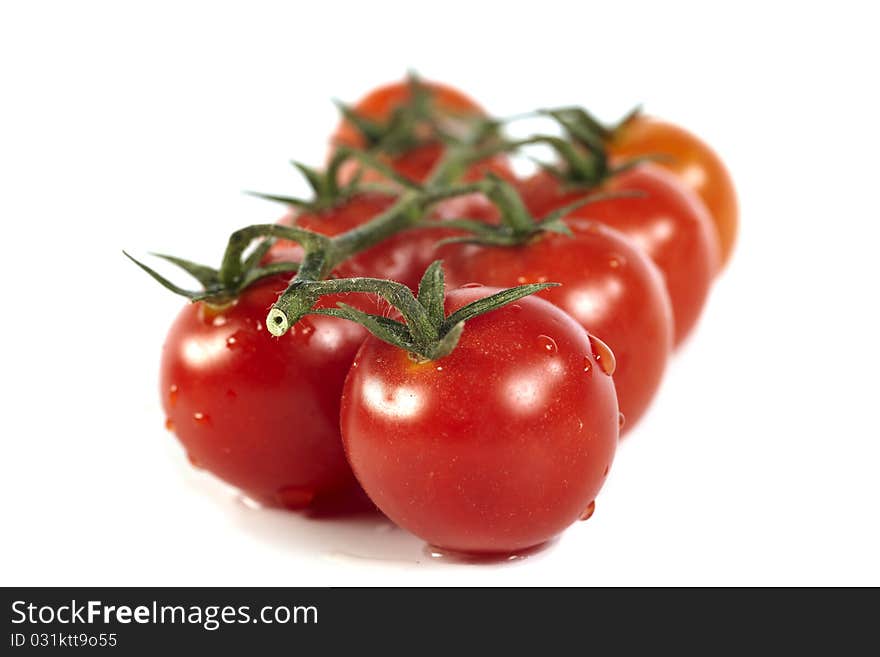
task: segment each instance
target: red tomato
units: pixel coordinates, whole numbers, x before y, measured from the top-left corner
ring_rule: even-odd
[[[437,547],[469,553],[509,553],[540,544],[555,536],[580,517],[588,517],[610,466],[618,439],[618,406],[612,378],[613,359],[607,347],[588,335],[570,316],[543,299],[529,297],[469,321],[454,352],[436,361],[416,362],[407,352],[371,337],[365,341],[346,380],[340,417],[345,449],[354,472],[373,502],[395,522]],[[450,291],[445,303],[448,312],[495,291],[481,286]]]
[[[468,120],[486,118],[486,113],[483,108],[462,92],[450,86],[434,82],[421,81],[431,95],[432,108],[438,121],[445,124],[454,133],[467,127]],[[381,158],[403,176],[418,182],[424,182],[445,152],[445,146],[429,132],[421,136],[419,144],[401,153]],[[407,80],[377,87],[352,106],[352,110],[359,115],[374,122],[382,123],[390,119],[394,111],[412,100],[411,85]],[[505,157],[498,154],[472,166],[463,177],[466,182],[481,179],[489,171],[508,179],[513,175]],[[349,121],[342,120],[331,140],[331,157],[336,147],[341,146],[362,149],[368,147],[362,135]],[[341,181],[348,182],[361,167],[356,161],[348,161],[342,167],[339,176]],[[381,180],[381,175],[368,168],[363,178],[366,183]]]
[[[442,249],[447,282],[453,288],[473,281],[495,287],[509,287],[529,283],[552,281],[562,283],[560,287],[548,288],[537,294],[563,309],[585,328],[610,346],[616,359],[614,378],[620,410],[626,419],[625,429],[630,429],[647,409],[660,384],[672,346],[673,326],[671,305],[660,273],[650,260],[626,237],[606,226],[582,220],[572,220],[575,237],[546,232],[523,246],[509,247],[469,245],[451,245]]]
[[[272,337],[263,325],[268,307],[285,287],[288,276],[271,277],[245,290],[238,300],[219,310],[201,302],[185,306],[170,329],[162,354],[160,381],[161,397],[169,428],[177,435],[193,464],[208,471],[262,503],[294,509],[304,507],[321,498],[347,492],[357,486],[345,458],[338,426],[339,404],[344,378],[367,331],[359,325],[336,318],[310,315],[280,339]],[[360,294],[343,299],[354,306],[368,301]],[[325,297],[320,304],[331,306],[342,298]],[[363,309],[375,313],[375,308],[359,305]]]
[[[730,174],[720,158],[707,144],[691,133],[676,125],[643,115],[637,115],[615,131],[608,145],[611,154],[620,158],[629,158],[657,154],[665,154],[671,157],[667,160],[657,161],[658,165],[673,172],[681,182],[698,194],[709,210],[720,241],[722,265],[728,261],[735,242],[738,225],[738,206],[735,189]]]
[[[662,272],[672,305],[675,327],[675,346],[680,345],[696,323],[707,297],[718,266],[718,242],[706,208],[692,192],[681,186],[673,175],[651,164],[644,164],[613,177],[602,186],[588,192],[566,189],[552,175],[542,172],[534,175],[523,187],[527,204],[540,216],[595,191],[637,191],[643,193],[641,197],[600,200],[573,211],[570,216],[596,220],[613,227],[627,236],[651,258]]]

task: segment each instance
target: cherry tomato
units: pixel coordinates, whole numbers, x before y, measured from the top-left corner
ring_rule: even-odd
[[[162,354],[160,381],[161,398],[169,429],[176,434],[194,465],[205,469],[263,504],[294,509],[305,507],[323,498],[349,492],[357,486],[344,455],[338,425],[339,404],[344,378],[367,331],[359,325],[339,319],[321,316],[308,316],[280,339],[272,337],[263,325],[267,310],[286,285],[287,276],[271,277],[245,290],[233,304],[218,309],[201,302],[185,306],[170,329]],[[353,305],[368,303],[364,295],[346,295],[345,301]],[[340,298],[326,297],[319,303],[333,306]],[[376,309],[361,304],[360,308],[374,313]]]
[[[648,257],[621,233],[595,222],[571,220],[574,237],[547,232],[526,244],[516,247],[468,245],[450,245],[442,249],[447,282],[453,288],[473,281],[495,287],[509,287],[529,283],[552,281],[562,283],[560,287],[548,288],[537,294],[563,309],[586,329],[609,345],[616,359],[614,378],[620,410],[626,420],[624,430],[630,429],[647,409],[660,384],[672,346],[673,326],[671,305],[660,273]]]
[[[640,197],[607,199],[588,204],[572,212],[570,216],[595,220],[608,225],[626,235],[654,261],[663,275],[671,302],[675,325],[674,344],[679,346],[696,323],[707,297],[718,266],[718,241],[706,208],[692,192],[682,186],[672,174],[651,164],[643,164],[613,177],[600,187],[590,191],[568,190],[550,174],[541,171],[524,184],[523,191],[527,203],[538,216],[595,192],[632,191],[642,193]]]
[[[407,352],[371,337],[365,341],[346,380],[340,417],[345,449],[354,472],[373,502],[392,520],[437,547],[468,553],[510,553],[546,542],[580,517],[588,517],[612,462],[618,438],[619,414],[612,376],[613,360],[609,350],[563,311],[543,299],[528,297],[469,321],[455,350],[437,361],[417,362]],[[445,304],[449,312],[496,290],[479,286],[450,291]]]
[[[439,83],[422,81],[422,85],[429,91],[435,118],[453,132],[459,132],[467,127],[469,120],[486,118],[486,111],[472,99],[453,87]],[[383,159],[402,175],[417,182],[424,182],[445,152],[445,146],[428,131],[415,146],[405,151]],[[412,97],[412,87],[409,81],[402,81],[381,86],[373,90],[352,106],[352,111],[365,118],[379,123],[389,120],[395,110],[409,102]],[[508,179],[513,176],[506,157],[498,155],[486,159],[470,167],[463,177],[464,181],[473,181],[484,177],[489,171]],[[350,122],[342,120],[331,140],[331,154],[339,145],[363,150],[367,145],[363,136]],[[344,182],[348,182],[361,167],[355,161],[347,161],[342,168],[338,177]],[[373,182],[382,179],[376,171],[367,169],[362,177],[365,182]]]
[[[738,203],[732,178],[719,156],[707,144],[691,133],[676,125],[648,116],[638,115],[616,130],[608,145],[610,153],[621,158],[629,158],[653,154],[664,154],[670,156],[668,160],[658,161],[658,165],[671,171],[688,187],[698,194],[709,210],[719,237],[722,266],[729,260],[736,239],[738,223]]]

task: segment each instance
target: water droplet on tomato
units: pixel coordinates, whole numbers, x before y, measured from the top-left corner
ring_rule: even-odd
[[[582,521],[588,520],[594,513],[595,509],[595,501],[591,501],[584,511],[582,513],[578,519]]]
[[[237,340],[235,336],[235,335],[231,336],[226,339],[226,347],[230,349],[234,349],[235,348],[237,344]]]
[[[544,350],[548,352],[549,355],[554,355],[558,352],[558,348],[557,344],[554,339],[546,335],[538,335],[538,340]]]
[[[608,263],[609,267],[615,269],[624,266],[627,262],[625,257],[618,254],[613,254],[610,259]]]
[[[521,275],[517,277],[517,283],[521,285],[527,283],[528,281],[527,277]]]
[[[590,341],[593,355],[602,370],[605,374],[610,376],[614,373],[616,366],[616,361],[612,351],[604,342],[594,336],[590,335]]]
[[[620,429],[621,429],[625,426],[626,420],[625,415],[621,412],[619,412],[618,422],[619,428]]]
[[[471,282],[465,284],[461,286],[461,289],[470,289],[483,287],[484,286],[480,283],[475,282]]]
[[[315,491],[309,488],[294,486],[287,486],[276,492],[275,497],[277,504],[287,509],[296,510],[303,509],[309,506],[315,497]]]
[[[213,317],[211,321],[212,326],[217,327],[221,327],[225,325],[228,321],[225,315],[220,314]]]
[[[169,417],[170,418],[166,418],[164,425],[167,431],[172,431],[174,430],[174,425],[173,420]]]
[[[171,407],[173,407],[176,405],[178,394],[178,387],[176,384],[172,384],[169,388],[168,397],[168,402]]]
[[[522,309],[521,305],[517,304],[511,304],[507,307],[513,312],[520,312],[523,310]]]
[[[201,412],[198,411],[193,413],[193,418],[195,422],[202,424],[207,424],[209,421],[209,416]]]
[[[589,373],[593,372],[592,371],[592,362],[589,356],[585,356],[584,359],[584,372]]]

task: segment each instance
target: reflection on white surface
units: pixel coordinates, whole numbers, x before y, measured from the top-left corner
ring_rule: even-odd
[[[424,404],[417,391],[406,387],[392,388],[386,388],[380,380],[373,378],[365,382],[363,390],[366,403],[369,408],[376,412],[393,418],[402,419],[414,416]]]

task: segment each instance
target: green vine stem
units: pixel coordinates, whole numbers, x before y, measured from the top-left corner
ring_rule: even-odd
[[[441,263],[438,259],[428,267],[419,285],[418,295],[414,295],[406,285],[383,279],[365,278],[332,279],[316,281],[296,280],[288,290],[296,291],[289,296],[285,312],[274,306],[268,314],[266,326],[272,335],[281,336],[294,324],[307,314],[320,314],[343,318],[361,324],[377,337],[424,360],[435,360],[446,356],[455,348],[462,333],[465,322],[558,283],[529,284],[503,290],[468,304],[447,316],[444,311],[445,286]],[[332,308],[314,309],[314,305],[321,296],[342,293],[362,293],[380,296],[400,312],[403,322],[364,312],[345,304]]]

